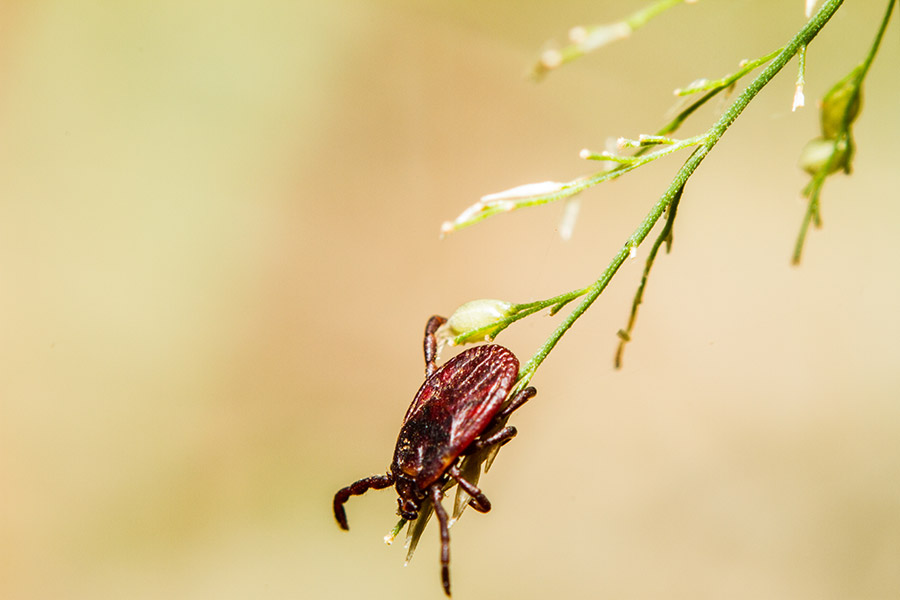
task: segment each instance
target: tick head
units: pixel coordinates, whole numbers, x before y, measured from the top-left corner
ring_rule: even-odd
[[[408,521],[412,521],[417,518],[423,497],[414,480],[402,476],[397,478],[395,484],[395,488],[398,494],[398,514]]]

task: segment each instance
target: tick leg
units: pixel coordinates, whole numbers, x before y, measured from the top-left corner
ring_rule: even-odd
[[[394,482],[394,478],[390,475],[374,475],[360,480],[348,486],[341,489],[335,494],[333,502],[334,515],[340,527],[345,530],[349,529],[347,519],[343,505],[348,500],[351,495],[360,495],[371,489],[383,489],[391,486]]]
[[[437,356],[437,342],[435,338],[435,333],[439,327],[446,322],[446,318],[436,315],[429,319],[426,326],[423,347],[426,366],[426,378],[430,377],[436,369],[435,363]]]
[[[463,477],[457,466],[453,465],[448,469],[448,473],[471,498],[469,505],[480,512],[485,513],[491,511],[491,503],[481,490],[476,486]]]
[[[526,401],[535,396],[537,392],[535,388],[530,386],[522,390],[511,399],[505,408],[504,408],[496,415],[495,419],[501,419],[506,417],[523,405]]]
[[[447,514],[441,502],[443,495],[440,485],[434,484],[429,488],[431,495],[435,514],[440,526],[441,548],[441,563],[442,583],[445,594],[449,597],[451,595],[450,590],[449,565],[449,545],[450,541]]]
[[[517,435],[517,429],[513,426],[507,426],[487,438],[474,440],[472,446],[474,450],[478,450],[495,445],[503,445],[509,441]]]

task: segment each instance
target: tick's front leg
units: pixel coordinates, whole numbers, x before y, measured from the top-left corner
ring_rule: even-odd
[[[428,321],[425,330],[424,342],[423,343],[424,357],[426,365],[426,379],[432,375],[436,369],[437,349],[437,342],[435,336],[437,329],[446,322],[446,318],[434,314]]]
[[[345,504],[351,495],[360,495],[371,489],[383,489],[390,486],[394,483],[394,478],[390,475],[374,475],[360,480],[348,486],[341,489],[335,494],[333,502],[333,508],[335,517],[340,527],[345,530],[349,529],[347,519],[343,505]]]

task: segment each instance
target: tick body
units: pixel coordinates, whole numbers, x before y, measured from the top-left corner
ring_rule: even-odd
[[[495,344],[483,345],[464,351],[439,368],[435,364],[437,347],[434,333],[447,320],[433,315],[426,326],[424,345],[426,377],[405,415],[388,473],[364,478],[338,491],[333,502],[335,518],[342,529],[349,529],[344,506],[350,496],[362,494],[371,489],[383,489],[393,485],[398,495],[398,514],[409,521],[415,520],[425,498],[431,499],[440,528],[441,546],[442,585],[446,594],[450,596],[448,517],[441,503],[444,486],[451,478],[471,496],[470,505],[480,512],[488,512],[492,505],[478,487],[464,478],[457,467],[460,457],[480,449],[506,443],[517,434],[513,426],[499,427],[500,423],[537,392],[533,387],[526,388],[504,403],[518,376],[519,361],[510,350]]]

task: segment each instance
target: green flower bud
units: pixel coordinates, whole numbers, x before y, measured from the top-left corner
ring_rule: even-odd
[[[838,153],[830,167],[829,174],[841,169],[847,170],[849,157],[846,143],[839,143],[835,140],[816,138],[809,141],[800,153],[799,166],[812,176],[818,173],[826,166],[833,153]]]
[[[442,328],[446,326],[447,337],[455,337],[493,325],[512,314],[512,305],[502,300],[490,299],[480,299],[465,303],[456,309]],[[483,341],[489,338],[492,331],[488,331],[480,336],[466,339],[467,342]]]
[[[846,77],[833,86],[823,99],[820,113],[822,134],[825,139],[835,139],[839,134],[845,118],[848,126],[853,123],[859,112],[862,93],[861,89],[856,93],[859,83],[857,79],[859,66]]]

